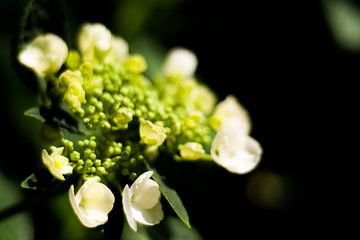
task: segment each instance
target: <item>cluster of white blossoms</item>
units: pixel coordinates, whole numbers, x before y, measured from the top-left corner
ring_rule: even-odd
[[[84,177],[75,194],[76,187],[72,184],[69,190],[69,198],[72,208],[83,225],[90,228],[96,227],[107,222],[109,213],[116,203],[114,195],[107,185],[106,173],[120,171],[125,176],[129,175],[128,167],[146,159],[155,160],[160,151],[167,151],[175,156],[176,160],[211,160],[232,173],[244,174],[254,169],[261,159],[262,149],[259,143],[250,136],[251,124],[249,114],[233,95],[215,105],[216,99],[208,88],[194,80],[194,76],[198,61],[194,53],[186,49],[176,48],[170,51],[163,65],[162,74],[167,82],[152,86],[151,91],[159,90],[159,94],[146,93],[145,97],[136,91],[145,89],[151,85],[141,74],[146,70],[146,63],[142,56],[129,54],[129,47],[126,41],[120,37],[112,35],[106,27],[99,23],[83,25],[78,36],[78,52],[69,50],[65,42],[59,37],[50,33],[40,35],[25,46],[18,56],[18,60],[25,66],[33,70],[38,77],[55,76],[54,85],[59,87],[58,94],[62,94],[63,102],[87,125],[100,123],[103,130],[115,135],[126,130],[134,120],[138,121],[138,130],[139,142],[125,146],[126,142],[102,140],[104,152],[100,154],[97,148],[99,143],[91,138],[78,143],[83,152],[81,157],[79,151],[74,150],[73,144],[65,141],[63,147],[52,147],[50,155],[45,148],[42,153],[43,162],[53,176],[60,181],[66,180],[65,176],[75,173]],[[152,179],[153,171],[142,171],[132,175],[137,177],[130,186],[126,184],[122,191],[122,204],[125,215],[130,227],[136,232],[138,224],[151,225],[158,224],[164,216],[160,200],[161,194],[159,184]],[[135,83],[135,88],[123,87],[116,77],[106,75],[103,79],[93,74],[93,69],[104,69],[107,67],[116,73],[126,71],[125,76]],[[116,92],[117,86],[123,94],[130,93],[137,96],[136,102],[121,95],[111,96],[110,92]],[[165,106],[153,101],[158,94],[161,101],[166,102]],[[111,107],[110,113],[102,112],[106,103]],[[68,69],[58,74],[66,61]],[[116,79],[111,82],[110,77]]]

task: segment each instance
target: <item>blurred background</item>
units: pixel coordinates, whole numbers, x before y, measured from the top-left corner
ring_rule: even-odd
[[[259,140],[264,150],[263,160],[256,170],[246,175],[233,175],[214,165],[177,163],[172,166],[174,170],[165,174],[169,183],[180,195],[189,213],[191,222],[204,239],[250,239],[257,239],[267,237],[288,238],[332,235],[339,234],[343,237],[352,230],[351,224],[340,229],[338,223],[347,221],[346,214],[353,214],[354,209],[347,199],[351,199],[350,183],[355,182],[356,174],[350,174],[352,157],[346,158],[350,151],[349,141],[339,135],[348,131],[351,117],[348,110],[353,110],[356,103],[355,85],[360,61],[360,5],[358,1],[347,0],[301,1],[270,1],[260,0],[246,1],[142,0],[74,1],[36,0],[45,11],[39,8],[38,17],[31,20],[46,31],[57,33],[71,45],[74,41],[77,30],[82,22],[102,22],[113,32],[125,38],[130,43],[130,51],[144,54],[151,67],[148,74],[156,73],[167,51],[176,46],[181,46],[194,50],[199,60],[197,76],[216,92],[220,100],[233,93],[251,114],[253,125],[252,136]],[[15,71],[12,53],[21,16],[27,1],[13,0],[0,0],[0,104],[2,139],[0,161],[0,211],[27,197],[18,187],[20,182],[40,166],[40,155],[42,144],[40,137],[41,129],[37,122],[23,116],[23,111],[36,105],[36,92]],[[41,202],[36,202],[26,214],[18,214],[6,221],[0,221],[0,239],[103,239],[96,231],[83,229],[74,217],[65,196],[60,195]]]

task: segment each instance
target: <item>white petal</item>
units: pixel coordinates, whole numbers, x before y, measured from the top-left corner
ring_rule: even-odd
[[[64,175],[71,174],[73,171],[73,167],[72,167],[68,165],[66,166],[64,166],[60,171],[60,173]]]
[[[51,155],[53,156],[56,155],[61,155],[63,153],[64,147],[58,147],[60,148],[55,148],[52,153]]]
[[[182,48],[176,48],[172,50],[171,50],[166,58],[163,70],[165,75],[179,75],[183,77],[189,77],[193,76],[198,64],[197,58],[194,53],[186,49]]]
[[[60,171],[60,169],[57,169],[54,164],[53,159],[52,161],[51,156],[49,156],[46,150],[43,150],[42,153],[42,161],[44,164],[48,169],[53,176],[58,179],[62,181],[66,180],[65,179],[63,175]]]
[[[153,171],[148,171],[143,173],[142,173],[134,182],[130,188],[130,189],[133,194],[135,187],[136,189],[136,186],[149,179],[150,179],[153,174]]]
[[[146,209],[138,208],[134,205],[131,205],[131,210],[133,218],[138,222],[145,225],[154,225],[160,223],[164,216],[161,203],[159,201],[159,203],[154,206],[154,207],[150,209]]]
[[[81,209],[79,205],[80,203],[81,202],[77,201],[74,193],[74,187],[75,186],[71,185],[69,191],[69,197],[70,203],[75,213],[80,221],[85,227],[92,228],[97,226],[101,224],[102,223],[100,223],[94,219],[89,218],[83,210],[84,209]]]
[[[219,103],[218,104],[214,112],[214,116],[216,116],[221,122],[221,127],[226,127],[230,124],[230,127],[238,126],[240,130],[244,132],[245,134],[249,134],[251,129],[251,120],[249,115],[247,111],[238,101],[235,96],[230,95],[226,97],[226,99]]]
[[[41,77],[49,73],[55,73],[59,70],[61,66],[65,61],[68,53],[68,49],[66,44],[61,38],[56,35],[48,33],[37,37],[24,48],[19,54],[18,58],[21,63],[26,66],[30,68],[35,72]]]
[[[131,201],[132,193],[131,193],[128,185],[126,185],[122,193],[122,201],[124,213],[127,219],[129,226],[135,231],[137,231],[137,224],[134,218],[133,219],[133,215],[131,207]]]
[[[110,63],[115,63],[113,64],[119,63],[125,60],[128,56],[129,48],[128,44],[123,38],[115,36],[113,36],[112,39],[112,44],[110,52],[107,55],[104,60],[105,62]]]
[[[99,182],[95,181],[94,181],[87,187],[82,188],[78,191],[82,193],[83,199],[83,207],[87,212],[96,213],[94,212],[99,212],[99,216],[102,214],[106,216],[110,212],[113,207],[114,199],[115,201],[114,196],[109,188],[105,185]]]
[[[129,189],[128,185],[126,185],[123,191],[123,204],[124,212],[126,216],[128,222],[131,228],[135,231],[137,230],[137,222],[146,225],[153,225],[158,223],[162,220],[164,216],[160,200],[160,193],[159,188],[157,183],[150,179],[154,171],[147,171],[139,176]],[[151,204],[153,207],[147,209],[143,207],[149,207]],[[147,199],[150,203],[145,203]]]
[[[82,54],[88,54],[88,52],[94,53],[94,51],[98,51],[101,53],[103,53],[109,50],[110,51],[112,38],[111,33],[104,25],[97,23],[93,24],[84,24],[81,29],[79,33],[78,39],[78,43],[80,50]]]
[[[134,193],[132,200],[135,203],[140,207],[144,209],[148,209],[152,208],[159,202],[161,194],[159,189],[159,185],[154,181],[150,179],[146,179],[146,180],[142,182],[142,183],[135,186]]]
[[[214,138],[211,149],[211,154],[215,162],[229,171],[233,173],[242,174],[248,173],[256,167],[260,161],[262,153],[262,149],[259,143],[254,139],[247,135],[243,134],[240,132],[228,129],[221,129]]]
[[[97,182],[97,178],[90,178],[83,184],[76,195],[74,195],[74,189],[72,185],[69,190],[69,194],[70,202],[76,214],[83,225],[90,228],[98,226],[104,224],[108,219],[108,213],[112,210],[115,199],[110,189],[105,185],[101,183]]]

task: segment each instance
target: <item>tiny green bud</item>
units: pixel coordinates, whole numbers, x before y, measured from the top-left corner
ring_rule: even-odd
[[[95,166],[97,167],[101,166],[101,160],[100,159],[96,159],[94,162]]]
[[[73,50],[71,50],[68,54],[66,61],[66,65],[71,69],[73,70],[78,68],[81,62],[80,56],[78,52]]]
[[[92,161],[89,159],[88,158],[85,162],[85,166],[88,167],[89,167],[93,166],[93,161]]]
[[[97,174],[100,175],[105,175],[106,173],[106,169],[105,168],[100,166],[101,167],[97,167]]]

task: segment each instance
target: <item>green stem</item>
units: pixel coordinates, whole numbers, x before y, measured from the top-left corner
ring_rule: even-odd
[[[25,34],[25,30],[27,22],[29,15],[30,15],[34,0],[29,0],[29,1],[26,7],[25,8],[23,16],[21,18],[20,23],[20,27],[18,39],[18,43],[22,42],[24,38]]]

